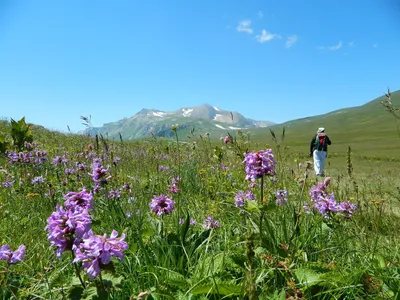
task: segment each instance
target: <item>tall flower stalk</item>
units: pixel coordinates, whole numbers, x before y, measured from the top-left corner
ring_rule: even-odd
[[[245,165],[246,176],[246,180],[250,180],[254,183],[257,179],[261,179],[260,196],[260,200],[259,202],[260,206],[264,205],[264,176],[275,176],[275,168],[276,162],[273,154],[271,149],[257,151],[255,152],[245,153],[243,162]],[[260,211],[259,221],[260,241],[262,238],[262,226],[264,215],[264,211]]]

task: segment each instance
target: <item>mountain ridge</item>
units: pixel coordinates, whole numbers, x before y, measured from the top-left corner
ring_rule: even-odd
[[[117,138],[120,134],[123,138],[128,140],[144,138],[152,135],[165,137],[169,137],[171,133],[168,133],[172,125],[177,124],[188,131],[195,131],[202,134],[207,132],[215,134],[226,134],[227,130],[233,130],[268,127],[276,123],[269,121],[256,120],[248,118],[237,112],[226,110],[206,103],[198,106],[188,106],[170,111],[165,111],[152,108],[143,108],[131,117],[121,119],[114,122],[104,123],[103,126],[90,128],[80,133],[91,134],[101,134],[106,135],[110,138]]]

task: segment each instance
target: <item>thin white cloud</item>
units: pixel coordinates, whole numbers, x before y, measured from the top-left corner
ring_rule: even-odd
[[[272,40],[276,38],[280,38],[281,37],[277,34],[273,34],[269,32],[264,29],[261,32],[261,34],[256,36],[257,41],[260,43],[264,43]]]
[[[289,48],[298,41],[298,36],[296,35],[291,35],[293,36],[289,36],[286,41],[286,48]]]
[[[244,20],[240,22],[237,28],[238,33],[239,32],[244,32],[250,34],[254,33],[253,32],[253,29],[251,27],[251,21],[249,20]]]
[[[258,12],[258,16],[261,20],[264,16],[264,15],[262,11],[261,10]]]
[[[352,41],[348,43],[349,47],[354,47],[355,46],[354,41]]]
[[[340,42],[336,45],[332,46],[321,46],[317,48],[320,50],[326,50],[335,51],[339,50],[342,46],[343,45],[342,41],[338,41]]]

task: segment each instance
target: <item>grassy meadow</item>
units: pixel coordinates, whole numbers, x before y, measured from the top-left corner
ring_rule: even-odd
[[[311,137],[316,129],[314,125],[311,130],[288,128],[282,141],[280,128],[275,128],[276,140],[267,131],[250,135],[236,134],[228,143],[212,140],[206,135],[194,137],[188,144],[178,140],[112,141],[73,135],[64,135],[35,126],[32,130],[33,141],[14,153],[0,156],[0,247],[7,244],[13,252],[21,245],[26,246],[26,254],[21,256],[0,250],[0,298],[5,299],[397,299],[400,295],[400,218],[399,141],[395,127],[387,127],[384,136],[393,138],[368,137],[368,131],[338,135],[337,128],[326,126],[333,143],[330,149],[325,173],[331,180],[324,187],[321,203],[345,203],[356,206],[350,213],[334,205],[323,210],[312,199],[311,193],[325,178],[317,178],[309,164],[313,160],[307,156]],[[253,182],[247,179],[243,153],[272,148],[275,175],[267,174]],[[73,193],[82,192],[93,201],[86,211],[76,207],[86,202]],[[0,131],[9,136],[11,129],[7,122],[0,122]],[[152,198],[160,199],[161,195],[169,200],[156,209]],[[73,210],[67,201],[73,201],[71,194],[80,201]],[[51,221],[54,234],[49,236],[50,229],[45,229]],[[64,211],[56,210],[57,205],[64,207]],[[20,258],[11,263],[11,257]]]

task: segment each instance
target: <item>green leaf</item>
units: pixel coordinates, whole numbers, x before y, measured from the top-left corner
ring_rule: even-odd
[[[68,289],[68,299],[74,300],[78,300],[82,299],[83,289],[81,286],[73,286]]]
[[[262,205],[260,208],[261,211],[266,212],[274,210],[277,208],[277,204],[276,206],[274,203],[270,203],[268,204]]]
[[[313,270],[305,268],[299,268],[295,270],[295,274],[298,282],[304,285],[309,286],[315,285],[321,282],[322,281],[321,276],[324,275]]]
[[[186,218],[184,222],[181,227],[180,232],[180,237],[182,242],[184,242],[190,225],[190,218],[189,213],[187,213]]]
[[[247,210],[251,212],[260,212],[260,209],[258,203],[255,201],[247,201],[245,206],[246,210]]]
[[[199,285],[189,292],[194,295],[204,294],[225,295],[237,295],[241,293],[241,287],[235,284],[223,283],[215,285],[213,284]]]
[[[98,296],[97,288],[95,287],[87,287],[83,292],[81,300],[82,299],[88,300],[90,299],[92,300],[97,299],[95,300],[99,299]]]

